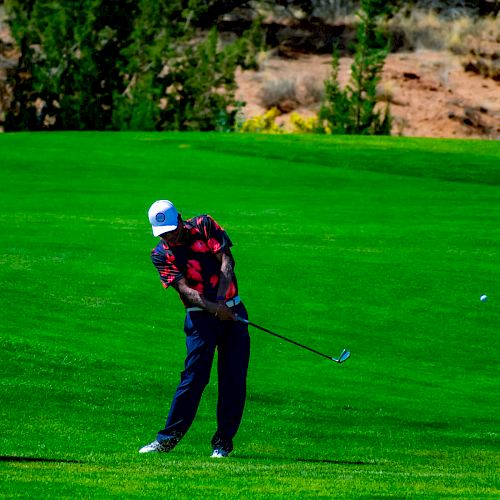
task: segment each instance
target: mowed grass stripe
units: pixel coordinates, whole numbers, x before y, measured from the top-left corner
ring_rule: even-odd
[[[3,351],[1,456],[78,461],[83,463],[3,461],[6,495],[63,496],[166,495],[172,498],[228,497],[409,496],[493,497],[498,491],[498,334],[500,322],[497,294],[499,278],[500,150],[495,142],[422,140],[393,138],[278,137],[201,134],[151,134],[59,133],[0,135],[0,175],[5,195],[0,199],[2,340]],[[252,331],[252,355],[247,409],[232,461],[214,463],[207,458],[215,423],[216,373],[212,376],[193,428],[172,455],[140,458],[136,451],[161,427],[184,360],[183,311],[174,292],[163,292],[148,257],[154,243],[145,215],[152,200],[171,197],[186,218],[206,210],[225,226],[233,240],[241,292],[254,322],[335,356],[341,347],[350,347],[354,356],[341,367],[259,332]],[[483,292],[491,297],[485,304],[478,300]]]

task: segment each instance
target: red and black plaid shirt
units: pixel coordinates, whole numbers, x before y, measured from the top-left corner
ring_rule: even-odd
[[[152,261],[159,273],[161,282],[165,288],[184,277],[187,281],[188,286],[196,290],[208,300],[216,302],[219,279],[221,268],[221,262],[214,256],[224,249],[232,247],[232,243],[224,229],[209,215],[202,215],[185,221],[184,226],[187,231],[187,237],[182,243],[170,245],[161,240],[152,251],[151,256]],[[234,275],[226,294],[226,300],[233,299],[238,293],[236,277]]]

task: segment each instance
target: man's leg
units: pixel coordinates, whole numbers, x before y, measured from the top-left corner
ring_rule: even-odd
[[[212,445],[214,449],[221,449],[228,453],[233,450],[233,439],[236,434],[241,422],[246,398],[246,382],[250,351],[250,342],[247,325],[241,322],[234,322],[226,321],[224,332],[219,340],[218,349],[218,397],[217,414],[218,428],[212,439]],[[247,318],[247,313],[242,303],[234,309],[240,317]]]
[[[186,433],[194,420],[203,392],[209,380],[216,343],[216,333],[211,325],[211,318],[205,312],[193,312],[186,316],[185,326],[187,353],[184,370],[181,374],[181,380],[174,395],[165,427],[158,432],[157,440],[161,443],[175,445]]]

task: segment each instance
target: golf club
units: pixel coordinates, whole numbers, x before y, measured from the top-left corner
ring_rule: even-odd
[[[339,364],[345,362],[350,356],[350,352],[344,348],[343,350],[338,358],[332,357],[302,344],[271,331],[247,320],[238,316],[237,315],[237,320],[279,338],[297,346],[307,350],[321,356],[326,358]]]

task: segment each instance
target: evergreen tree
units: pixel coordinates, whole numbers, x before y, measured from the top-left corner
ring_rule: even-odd
[[[193,25],[203,12],[204,1],[189,0],[187,8],[183,8],[181,1],[140,0],[140,13],[136,20],[132,37],[133,41],[123,52],[128,62],[121,70],[128,85],[126,91],[116,97],[114,121],[116,127],[124,129],[173,130],[227,130],[232,127],[237,107],[234,95],[236,89],[235,74],[239,51],[232,46],[220,47],[217,31],[213,28],[207,36],[197,32]]]
[[[351,69],[351,78],[345,89],[341,89],[338,81],[339,59],[338,53],[334,51],[332,63],[332,73],[330,79],[325,82],[325,99],[319,113],[319,123],[322,130],[330,133],[390,135],[391,120],[388,106],[384,111],[376,110],[377,100],[377,85],[380,79],[388,49],[387,39],[378,26],[378,21],[382,15],[387,13],[384,3],[379,0],[361,0],[361,10],[357,13],[359,20],[354,59]]]
[[[14,98],[6,114],[6,130],[70,129],[77,130],[135,129],[148,130],[226,130],[232,127],[238,103],[234,100],[236,64],[248,63],[247,51],[255,38],[245,37],[235,44],[222,47],[215,29],[207,35],[197,30],[196,25],[209,6],[205,0],[71,0],[6,0],[6,6],[13,34],[21,51],[19,66],[9,82],[13,88]]]
[[[62,129],[93,129],[102,130],[108,128],[111,121],[113,93],[124,87],[119,78],[116,62],[120,60],[122,45],[129,37],[136,11],[134,0],[121,0],[117,2],[108,2],[101,0],[75,0],[71,2],[48,0],[6,0],[6,7],[9,15],[11,28],[21,50],[21,57],[17,74],[14,80],[14,101],[7,113],[6,130],[14,130],[51,128]]]

